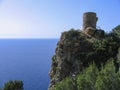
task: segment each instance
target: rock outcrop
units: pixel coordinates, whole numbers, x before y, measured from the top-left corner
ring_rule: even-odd
[[[101,64],[103,64],[109,59],[112,57],[116,59],[116,56],[118,52],[119,45],[117,44],[118,42],[117,40],[113,38],[111,39],[107,39],[107,36],[106,38],[101,40],[94,38],[92,38],[83,33],[82,31],[71,30],[67,32],[63,32],[59,41],[57,45],[57,47],[55,51],[55,55],[52,58],[52,64],[51,69],[49,75],[51,80],[49,90],[54,90],[54,85],[58,82],[62,80],[66,77],[70,76],[74,77],[75,76],[86,68],[90,63],[95,62],[95,63],[99,69],[101,66]],[[116,66],[117,68],[117,64],[116,62]]]

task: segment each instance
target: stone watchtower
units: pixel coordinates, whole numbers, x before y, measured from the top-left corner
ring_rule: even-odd
[[[96,29],[96,25],[98,18],[97,16],[96,18],[96,13],[92,12],[85,12],[83,15],[83,29],[84,31],[87,27],[91,27],[95,29]]]
[[[100,30],[96,29],[96,26],[98,18],[95,12],[85,12],[83,15],[83,24],[82,29],[84,33],[91,37],[102,38],[104,37],[104,31],[100,29],[98,29]]]

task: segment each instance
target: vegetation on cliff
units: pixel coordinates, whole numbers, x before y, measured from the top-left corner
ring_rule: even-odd
[[[64,81],[59,82],[55,85],[55,89],[53,90],[119,90],[120,86],[120,73],[115,71],[114,60],[112,59],[110,59],[100,71],[99,71],[95,65],[96,64],[90,64],[88,68],[87,68],[82,72],[75,77],[74,78],[72,77],[68,77],[63,80]]]
[[[72,29],[68,31],[62,33],[61,37],[57,45],[56,51],[55,54],[52,59],[52,65],[50,73],[51,81],[50,85],[49,90],[118,90],[120,82],[119,66],[120,62],[120,35],[119,30],[120,25],[119,25],[113,29],[112,32],[109,33],[105,33],[104,38],[103,37],[101,38],[90,37],[79,30],[76,30]],[[113,89],[108,89],[111,88]]]

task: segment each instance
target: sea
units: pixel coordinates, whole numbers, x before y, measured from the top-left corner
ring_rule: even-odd
[[[0,39],[0,88],[3,88],[4,84],[10,80],[22,80],[24,84],[24,90],[48,90],[48,86],[50,81],[49,75],[48,75],[51,65],[52,60],[51,59],[54,54],[55,54],[55,50],[58,40],[59,39]]]

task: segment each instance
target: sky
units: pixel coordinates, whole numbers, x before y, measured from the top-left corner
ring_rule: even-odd
[[[71,28],[78,29],[82,29],[82,21],[83,13],[86,12],[96,12],[97,14],[98,19],[97,26],[106,31],[106,32],[110,32],[114,27],[120,24],[120,0],[0,0],[0,38],[59,38],[62,32],[70,30]]]

